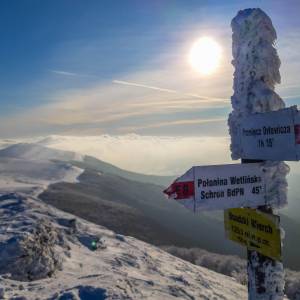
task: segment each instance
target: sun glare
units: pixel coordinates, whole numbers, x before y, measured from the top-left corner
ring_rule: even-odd
[[[219,44],[213,39],[209,37],[202,37],[194,43],[189,53],[189,62],[194,69],[203,75],[208,75],[213,73],[217,68],[220,62],[221,56],[221,48]]]

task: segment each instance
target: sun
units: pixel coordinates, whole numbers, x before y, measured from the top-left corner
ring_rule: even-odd
[[[189,53],[189,57],[188,58],[191,65],[195,70],[203,75],[208,75],[214,73],[218,67],[220,62],[221,58],[222,51],[220,46],[213,38],[209,37],[202,37],[194,43]]]

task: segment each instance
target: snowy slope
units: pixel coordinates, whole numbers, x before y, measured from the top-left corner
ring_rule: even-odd
[[[22,296],[26,299],[80,299],[84,300],[93,299],[237,299],[246,299],[246,288],[236,283],[233,279],[174,257],[155,247],[130,237],[119,236],[104,228],[80,219],[73,221],[74,217],[49,206],[38,200],[21,194],[11,194],[0,196],[0,296],[3,291],[6,298]],[[91,246],[91,240],[97,240],[97,249],[93,250]]]
[[[53,161],[51,160],[58,159],[71,159],[76,157],[76,154],[55,150],[32,144],[16,144],[4,149],[0,150],[0,194],[19,191],[24,193],[25,192],[31,195],[37,195],[47,188],[49,184],[63,181],[66,182],[76,182],[77,177],[84,171],[65,162]]]
[[[54,142],[64,141],[64,137],[58,137],[54,139],[54,137],[50,137],[40,140],[41,141],[36,143],[31,139],[31,143],[22,141],[17,142],[13,140],[4,140],[2,145],[0,139],[0,158],[6,158],[27,160],[35,164],[42,161],[45,162],[54,161],[69,162],[73,165],[83,169],[84,168],[97,170],[101,173],[109,173],[136,181],[150,183],[167,186],[174,178],[174,176],[165,176],[147,175],[128,171],[119,168],[113,165],[89,156],[72,151],[53,148],[49,148],[50,141]],[[71,144],[67,144],[69,148],[72,149]],[[102,148],[98,145],[100,150]],[[1,144],[3,147],[1,150]],[[79,139],[78,142],[80,144]]]
[[[18,143],[10,146],[4,149],[0,150],[0,157],[15,158],[19,158],[31,160],[43,160],[41,161],[50,160],[60,160],[64,161],[77,160],[83,160],[82,155],[76,153],[71,151],[64,151],[53,149],[36,144],[32,143]]]
[[[4,293],[4,299],[14,299],[19,296],[25,299],[123,299],[246,299],[246,289],[232,279],[176,258],[155,247],[130,237],[118,235],[102,227],[75,217],[47,205],[35,197],[51,183],[62,181],[75,181],[82,170],[63,162],[52,161],[58,153],[60,158],[67,158],[61,151],[55,153],[42,146],[19,144],[0,151],[0,282],[0,299]],[[92,249],[91,241],[97,241],[97,250]]]
[[[18,143],[14,140],[10,139],[0,139],[0,149],[6,148],[7,147],[13,144],[14,144]]]

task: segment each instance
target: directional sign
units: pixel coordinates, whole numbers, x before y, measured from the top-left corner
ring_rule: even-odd
[[[264,173],[262,164],[230,164],[228,165],[206,166],[193,167],[171,184],[171,186],[164,191],[169,197],[174,199],[187,208],[194,211],[203,210],[222,210],[227,208],[242,207],[256,207],[262,205],[266,205],[266,187]]]
[[[253,114],[242,119],[239,130],[239,134],[241,143],[241,158],[250,159],[275,160],[281,161],[284,160],[296,161],[300,159],[300,114],[295,106],[288,108],[272,112]]]
[[[224,211],[225,230],[227,238],[240,244],[246,246],[249,250],[253,250],[276,260],[281,260],[281,241],[279,223],[279,216],[263,213],[254,209],[242,208],[235,208],[233,209],[229,209]]]

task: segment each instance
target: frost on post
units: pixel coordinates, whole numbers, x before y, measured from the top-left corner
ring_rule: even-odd
[[[283,162],[265,161],[267,162],[262,163],[262,169],[265,173],[266,193],[265,199],[267,204],[275,208],[279,208],[284,207],[287,203],[287,189],[288,185],[286,177],[290,170],[289,166]]]
[[[234,75],[234,93],[231,99],[233,111],[229,114],[228,124],[231,137],[231,155],[233,159],[237,159],[241,158],[241,152],[239,134],[240,118],[253,113],[260,113],[278,110],[284,108],[285,104],[278,94],[274,91],[276,83],[280,83],[281,78],[279,73],[280,61],[274,46],[275,41],[277,37],[270,18],[260,9],[247,9],[239,12],[233,20],[231,24],[233,32],[232,39],[232,49],[233,59],[232,63],[235,68]],[[265,165],[271,167],[267,173],[270,177],[270,182],[275,188],[268,191],[267,198],[277,208],[284,206],[287,202],[287,183],[286,176],[289,171],[289,166],[282,162],[278,162]]]
[[[274,91],[276,83],[280,83],[280,75],[279,71],[280,63],[274,44],[277,37],[270,18],[260,9],[247,9],[239,12],[233,20],[231,24],[233,32],[232,39],[233,65],[235,69],[234,76],[234,93],[231,99],[233,110],[229,116],[228,122],[231,139],[231,155],[233,159],[241,159],[241,152],[239,134],[239,129],[241,118],[253,113],[260,113],[278,110],[284,108],[285,104],[278,94]],[[249,252],[251,256],[248,261],[249,291],[249,299],[283,299],[284,275],[282,263],[266,258],[256,252]],[[287,185],[286,176],[289,171],[289,167],[283,162],[265,162],[262,167],[265,169],[268,184],[271,184],[271,189],[267,192],[266,199],[273,207],[280,207],[286,204]]]
[[[257,252],[251,252],[251,268],[248,263],[248,271],[249,293],[249,300],[263,300],[267,299],[274,300],[282,300],[284,297],[283,289],[284,291],[284,272],[282,263],[274,261],[271,264],[270,261],[260,261],[261,257]],[[263,281],[260,286],[258,291],[256,292],[257,286],[252,286],[260,276],[262,274],[261,280]],[[255,272],[252,271],[255,269]]]
[[[237,16],[233,19],[231,24],[233,32],[232,39],[232,49],[233,59],[232,63],[235,68],[234,77],[234,93],[231,99],[233,110],[228,120],[232,142],[231,144],[232,158],[237,159],[241,158],[237,129],[239,125],[240,117],[257,112],[265,112],[277,110],[285,107],[284,102],[274,90],[275,84],[281,82],[279,70],[280,64],[280,60],[274,47],[274,43],[276,39],[276,33],[270,18],[261,9],[247,9],[239,12]]]

